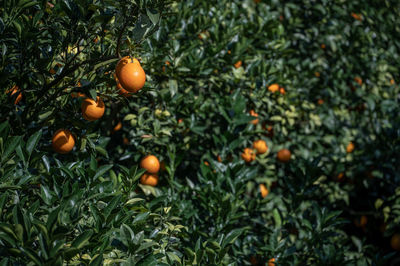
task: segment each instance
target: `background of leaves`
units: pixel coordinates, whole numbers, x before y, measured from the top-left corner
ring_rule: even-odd
[[[396,1],[285,1],[180,1],[12,1],[2,2],[0,26],[0,84],[5,91],[17,83],[25,97],[18,106],[13,105],[14,98],[4,93],[1,98],[0,253],[2,265],[20,264],[59,265],[63,264],[190,265],[247,265],[256,262],[262,265],[274,256],[280,265],[306,264],[321,265],[337,264],[382,265],[396,262],[399,256],[389,247],[390,237],[400,230],[399,169],[399,29],[395,21],[400,13],[400,4]],[[131,54],[139,58],[147,75],[146,87],[128,99],[118,95],[112,74],[119,55]],[[141,157],[150,151],[167,164],[156,189],[137,185],[142,172],[137,166]],[[106,115],[96,123],[83,121],[80,111],[80,99],[70,97],[71,92],[82,92],[93,97],[100,94],[106,102]],[[51,134],[60,127],[72,129],[78,140],[75,151],[67,155],[55,155],[50,146]],[[240,159],[240,151],[259,138],[266,140],[270,151],[249,166]],[[284,165],[276,163],[276,151],[288,147],[293,154],[291,163]],[[286,89],[286,95],[268,92],[267,86],[276,82]],[[259,196],[258,183],[265,183],[271,192],[264,200]],[[250,125],[249,109],[254,109],[259,115],[259,125]],[[365,227],[356,227],[355,223],[363,214],[369,219]],[[356,151],[347,155],[346,146],[352,140]],[[123,129],[113,133],[113,128],[121,120]],[[338,173],[344,173],[344,182],[337,182]],[[233,65],[241,59],[243,66],[236,69]],[[272,126],[274,134],[267,134],[267,126]],[[355,76],[363,79],[362,86],[355,81]]]

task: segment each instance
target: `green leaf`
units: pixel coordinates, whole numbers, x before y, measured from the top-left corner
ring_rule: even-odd
[[[43,200],[47,205],[51,205],[53,197],[53,196],[50,191],[46,185],[41,185],[41,197]]]
[[[155,25],[159,22],[160,18],[160,14],[155,11],[152,11],[149,9],[146,10],[147,15],[153,24],[154,25]]]
[[[98,266],[102,265],[103,259],[103,254],[97,254],[95,255],[94,255],[91,261],[90,260],[89,266]]]
[[[35,252],[33,249],[29,248],[20,247],[21,251],[23,251],[24,252],[26,256],[28,256],[30,260],[31,260],[37,265],[43,265],[40,258]]]
[[[107,165],[104,165],[98,168],[95,175],[94,174],[93,180],[97,180],[96,179],[104,174],[112,168],[114,166],[111,164]]]
[[[108,204],[106,208],[103,209],[103,213],[106,220],[111,213],[117,206],[120,203],[121,199],[121,195],[117,195],[119,196],[113,197],[113,199]]]
[[[145,213],[138,214],[133,221],[133,224],[146,220],[147,218],[150,214],[149,212],[145,212]]]
[[[80,235],[71,243],[71,247],[75,248],[80,249],[87,244],[88,244],[89,240],[93,234],[93,230],[88,230],[86,231]]]
[[[42,135],[42,130],[38,130],[40,131],[34,133],[28,140],[26,144],[26,149],[28,153],[28,161],[32,153],[39,141]]]
[[[14,136],[10,138],[6,141],[5,150],[3,154],[2,155],[2,162],[3,162],[15,151],[16,147],[20,144],[21,138],[21,136]]]
[[[229,244],[231,244],[243,233],[243,229],[235,229],[233,230],[227,234],[222,243],[221,247],[224,248]]]

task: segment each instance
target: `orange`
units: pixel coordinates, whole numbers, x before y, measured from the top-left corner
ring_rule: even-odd
[[[323,49],[327,48],[326,47],[326,45],[325,44],[321,44],[320,48],[321,47]]]
[[[141,168],[146,169],[148,173],[155,174],[159,171],[160,167],[160,164],[158,158],[153,155],[147,155],[141,160],[140,164]]]
[[[263,140],[258,140],[253,142],[253,148],[257,150],[257,154],[263,154],[267,152],[268,148],[268,147],[265,141]]]
[[[73,148],[75,144],[75,140],[72,134],[69,130],[65,129],[59,129],[53,134],[52,141],[52,146],[54,150],[58,153],[63,154],[70,152]]]
[[[250,264],[253,265],[258,265],[258,260],[256,256],[252,255],[249,260]]]
[[[249,163],[256,159],[256,154],[254,152],[251,148],[245,148],[242,154],[241,155],[242,159],[247,163]]]
[[[254,110],[250,110],[250,112],[249,112],[251,116],[258,117],[258,115]],[[258,120],[259,122],[258,118],[253,120],[250,122],[250,123],[254,125],[258,124]]]
[[[360,85],[360,87],[363,83],[362,79],[360,77],[356,77],[355,76],[354,81]]]
[[[123,139],[123,143],[124,145],[128,145],[130,142],[128,138],[124,137]]]
[[[314,74],[316,77],[320,77],[320,72],[315,72]]]
[[[278,91],[279,91],[280,87],[278,84],[273,84],[269,86],[268,89],[270,92],[274,93]]]
[[[118,94],[126,97],[130,97],[132,95],[128,92],[130,91],[125,90],[120,83],[117,78],[115,74],[114,77],[115,75],[116,84],[118,85],[116,85],[118,92]]]
[[[172,64],[168,61],[165,61],[165,65],[170,66]]]
[[[269,193],[268,189],[267,188],[264,184],[260,184],[259,187],[262,198],[265,198]]]
[[[231,50],[228,50],[227,53],[230,54],[231,54]]]
[[[240,60],[238,61],[234,64],[235,69],[236,68],[238,68],[242,66],[242,61]]]
[[[285,163],[289,162],[289,161],[291,157],[291,152],[287,149],[282,149],[277,153],[277,157],[278,161]]]
[[[72,94],[71,92],[71,97],[74,98],[86,97],[86,95],[84,93],[78,92],[75,93],[74,91]]]
[[[266,135],[265,136],[269,137],[273,137],[274,133],[273,131],[273,127],[272,125],[268,125],[268,127],[266,123],[264,123],[262,127],[264,131],[265,130],[268,132],[264,134]]]
[[[98,95],[95,102],[93,99],[88,98],[84,99],[81,106],[82,112],[83,118],[89,121],[94,121],[102,117],[105,111],[105,108],[104,103]]]
[[[209,163],[206,161],[204,161],[204,165],[209,166]]]
[[[268,262],[268,266],[275,266],[276,265],[275,262],[275,258],[271,258]]]
[[[137,59],[126,56],[119,61],[116,67],[116,75],[122,87],[129,92],[133,92],[134,93],[140,90],[144,85],[146,80],[146,76],[144,71],[140,64],[140,63]]]
[[[346,150],[346,152],[349,153],[353,152],[354,148],[355,150],[355,145],[351,142],[347,145]]]
[[[394,85],[395,84],[395,80],[393,79],[391,79],[390,82],[391,85]]]
[[[324,102],[324,100],[322,99],[318,99],[318,103],[317,101],[318,105],[322,105]]]
[[[141,176],[140,181],[141,184],[155,187],[158,183],[158,176],[157,174],[153,174],[145,173]]]
[[[160,164],[160,169],[161,171],[165,171],[166,170],[166,166],[165,161],[162,161]]]
[[[218,162],[220,162],[221,164],[222,160],[222,159],[220,155],[218,155],[217,158]]]
[[[113,132],[119,131],[122,127],[122,123],[120,122],[119,121],[115,127],[114,126]]]
[[[10,94],[10,96],[12,96],[17,93],[19,92],[19,93],[16,98],[14,102],[15,106],[16,105],[21,101],[22,97],[22,93],[20,92],[18,91],[20,91],[18,86],[14,85],[12,88],[6,91],[6,94]]]
[[[391,247],[395,250],[400,251],[400,234],[396,233],[398,234],[394,234],[391,239],[390,244],[391,242]]]
[[[344,178],[344,173],[339,173],[337,176],[337,179],[340,183]]]
[[[365,227],[368,221],[368,218],[364,215],[362,215],[359,219],[355,219],[354,222],[355,226],[358,227]]]
[[[355,19],[361,21],[362,19],[362,18],[361,14],[351,13],[351,16]]]
[[[285,89],[284,89],[282,86],[279,90],[282,95],[285,95],[286,93]]]

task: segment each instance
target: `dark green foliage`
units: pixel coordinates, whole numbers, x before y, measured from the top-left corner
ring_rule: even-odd
[[[399,77],[400,30],[396,22],[400,14],[400,3],[394,0],[370,1],[258,1],[249,0],[125,1],[69,0],[51,1],[9,0],[0,3],[0,84],[5,92],[17,84],[24,98],[18,105],[14,105],[16,95],[1,93],[0,138],[0,265],[235,265],[266,264],[271,257],[279,265],[395,265],[400,256],[390,247],[390,236],[400,232],[400,158]],[[118,58],[127,55],[139,58],[147,78],[145,87],[129,98],[118,95],[113,74]],[[160,181],[156,188],[140,185],[139,180],[144,171],[139,168],[140,158],[149,153],[156,155],[167,168],[159,173]],[[80,107],[82,99],[70,97],[72,92],[81,92],[92,98],[103,97],[107,112],[98,122],[88,122],[82,118]],[[70,154],[60,155],[51,150],[51,135],[59,128],[69,128],[76,137],[76,147]],[[239,154],[258,138],[267,141],[268,151],[249,164],[244,163]],[[276,153],[285,147],[293,153],[289,164],[277,162]],[[264,199],[260,196],[259,184],[265,184],[270,192]],[[278,83],[285,93],[268,91],[268,85]],[[251,124],[250,109],[258,113],[258,125]],[[354,144],[354,152],[345,152],[350,141]],[[122,130],[112,130],[121,121]],[[243,62],[241,67],[233,67],[237,61]]]

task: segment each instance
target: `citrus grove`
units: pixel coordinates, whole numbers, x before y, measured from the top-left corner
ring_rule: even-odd
[[[132,0],[110,1],[88,0],[8,0],[0,2],[0,83],[1,87],[0,142],[0,265],[343,265],[396,265],[400,263],[400,124],[399,109],[400,29],[396,22],[400,14],[400,2],[393,0],[369,1],[319,1],[231,0],[209,1]]]

